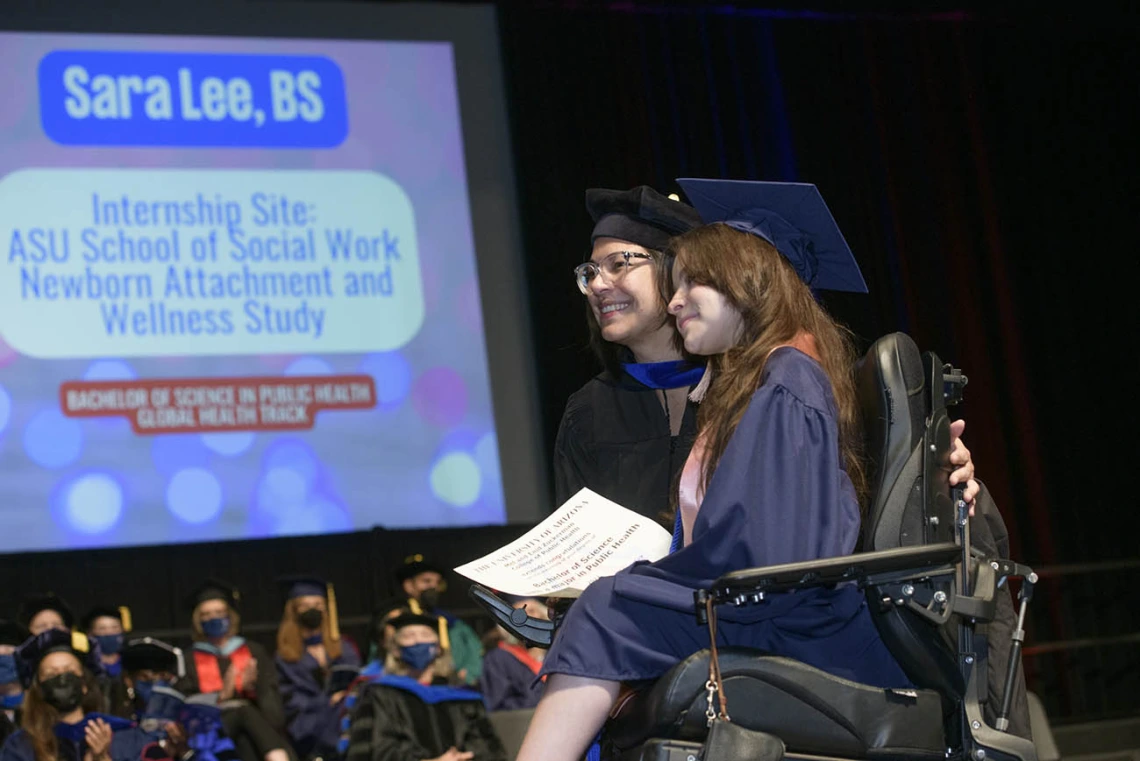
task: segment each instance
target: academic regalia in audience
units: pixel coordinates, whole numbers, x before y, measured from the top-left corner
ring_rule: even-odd
[[[56,745],[55,759],[62,761],[83,761],[86,752],[85,729],[88,723],[97,720],[106,721],[113,733],[109,753],[112,761],[138,761],[153,740],[127,720],[90,710],[98,702],[92,693],[97,689],[89,673],[77,678],[77,671],[64,670],[41,679],[41,663],[49,656],[59,653],[67,653],[74,659],[73,663],[83,670],[85,654],[74,649],[70,631],[48,629],[22,645],[16,654],[28,691],[35,693],[47,692],[30,704],[24,717],[25,727],[8,738],[0,752],[0,761],[46,761],[37,758],[31,733],[40,725],[35,710],[46,710],[49,705],[56,706],[55,716],[83,715],[78,721],[61,721],[56,723],[50,736],[43,739]],[[70,674],[71,681],[64,680]]]
[[[15,652],[29,637],[28,630],[16,622],[0,620],[0,745],[19,728],[24,696],[23,686],[20,679]]]
[[[333,586],[315,577],[292,576],[280,581],[285,590],[286,606],[278,637],[278,650],[275,658],[289,737],[297,753],[302,759],[327,756],[335,752],[339,736],[338,714],[347,689],[360,671],[360,655],[355,645],[340,635]]]
[[[384,674],[384,662],[389,642],[394,632],[391,620],[402,613],[408,612],[406,608],[407,600],[401,596],[385,600],[373,610],[369,629],[371,642],[369,650],[369,661],[361,669],[355,680],[351,683],[342,702],[338,718],[339,735],[336,749],[338,755],[342,757],[348,752],[351,736],[351,715],[359,701],[359,696],[367,686],[379,680]]]
[[[228,583],[211,578],[194,591],[188,600],[196,641],[186,661],[186,694],[202,693],[218,696],[225,732],[234,740],[240,757],[246,761],[262,761],[268,752],[279,748],[293,756],[293,751],[285,737],[285,719],[275,669],[270,655],[261,645],[238,636],[238,590]],[[226,674],[232,665],[234,673],[233,685],[226,685]],[[247,678],[252,667],[256,672],[254,680]],[[208,605],[218,600],[225,605]]]
[[[545,683],[536,679],[542,664],[521,644],[501,641],[484,656],[484,664],[480,687],[488,711],[497,711],[535,708],[543,693]]]
[[[479,637],[470,626],[454,615],[438,607],[439,596],[446,590],[446,568],[425,559],[421,554],[415,554],[405,559],[405,563],[395,571],[397,581],[408,598],[407,605],[414,613],[422,613],[440,618],[441,624],[439,630],[442,647],[449,652],[456,669],[463,681],[470,685],[477,683],[481,674],[483,649]]]
[[[104,700],[102,711],[122,716],[122,708],[128,699],[122,678],[120,652],[123,646],[125,633],[131,632],[131,616],[128,608],[99,605],[89,610],[80,621],[80,628],[87,637],[91,647],[91,659]]]
[[[21,605],[18,619],[20,624],[27,628],[31,634],[39,634],[47,628],[59,628],[69,630],[74,626],[75,619],[71,608],[58,596],[53,593],[49,592],[44,594],[36,595],[25,599]]]

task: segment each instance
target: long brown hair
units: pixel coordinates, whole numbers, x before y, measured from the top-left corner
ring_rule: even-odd
[[[26,732],[31,743],[36,761],[55,761],[59,748],[54,728],[62,719],[60,712],[45,701],[38,674],[26,692],[21,719],[21,727]],[[85,714],[98,711],[100,707],[100,695],[99,688],[92,674],[81,665],[86,692],[80,705]]]
[[[624,346],[605,340],[588,299],[584,299],[589,333],[589,346],[604,368],[613,378],[620,378],[623,374],[621,363],[629,360],[628,351]],[[657,305],[662,319],[658,327],[672,321],[666,308],[672,295],[671,283],[672,255],[651,249],[643,249],[652,256],[650,262],[657,292]],[[683,340],[680,335],[674,332],[673,341],[676,349],[683,353]]]
[[[861,456],[862,443],[854,381],[855,354],[851,334],[826,313],[790,264],[771,244],[756,236],[736,230],[722,223],[696,228],[672,240],[671,246],[677,266],[691,283],[709,286],[719,292],[743,317],[739,343],[726,352],[709,358],[713,381],[698,411],[698,426],[706,446],[701,478],[702,490],[709,483],[729,441],[760,382],[769,353],[805,333],[813,339],[820,363],[829,379],[839,412],[839,450],[845,468],[863,505],[867,484]]]
[[[297,599],[291,599],[286,602],[277,634],[277,654],[284,660],[291,663],[300,662],[305,649],[299,626],[296,619],[297,611]],[[332,638],[330,617],[327,609],[323,615],[321,624],[322,642],[325,648],[326,656],[330,662],[340,657],[342,653],[341,640]]]

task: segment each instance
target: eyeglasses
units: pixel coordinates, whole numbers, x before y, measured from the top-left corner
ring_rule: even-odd
[[[649,260],[653,258],[651,254],[632,251],[618,251],[607,256],[600,263],[588,262],[578,265],[574,270],[575,278],[579,289],[584,295],[589,293],[589,285],[599,274],[604,273],[608,281],[612,283],[621,278],[633,266],[632,259]]]

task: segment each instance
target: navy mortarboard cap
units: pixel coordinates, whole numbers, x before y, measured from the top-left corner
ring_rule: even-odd
[[[323,579],[311,575],[293,574],[277,578],[277,582],[281,588],[286,599],[292,599],[305,596],[316,596],[327,597],[329,585]]]
[[[198,586],[187,598],[186,605],[193,612],[201,603],[211,600],[222,600],[236,610],[240,601],[240,591],[230,583],[214,578],[210,578]]]
[[[440,618],[415,613],[407,611],[386,622],[396,630],[413,625],[421,625],[429,627],[438,633],[440,626]]]
[[[57,612],[63,620],[65,626],[70,629],[74,624],[74,615],[70,607],[58,596],[51,592],[25,599],[21,606],[19,618],[21,624],[29,626],[33,618],[42,611],[49,610]]]
[[[57,652],[68,652],[74,655],[82,664],[86,664],[86,654],[77,649],[73,640],[72,632],[59,629],[50,629],[30,638],[19,647],[15,654],[18,667],[23,682],[27,685],[33,680],[40,663],[47,655]]]
[[[85,632],[89,632],[97,618],[108,617],[118,619],[125,633],[131,631],[132,625],[131,617],[129,609],[125,606],[114,607],[105,605],[97,605],[86,612],[81,620],[80,627]]]
[[[803,281],[814,289],[867,293],[868,289],[852,253],[816,186],[812,184],[686,178],[677,180],[706,224],[721,222],[740,231],[756,235],[772,244],[793,266]]]
[[[149,637],[144,637],[128,641],[121,653],[123,669],[127,672],[136,672],[144,670],[172,673],[180,677],[185,675],[183,654],[181,650],[163,641]]]
[[[595,240],[601,237],[609,237],[631,242],[647,249],[663,250],[673,236],[687,231],[701,224],[701,218],[695,209],[684,203],[662,195],[648,186],[640,186],[624,191],[597,188],[586,190],[586,207],[595,223],[591,240]]]
[[[419,554],[415,554],[405,558],[405,562],[395,571],[396,580],[401,583],[422,573],[429,572],[439,573],[442,577],[446,575],[446,569],[437,564],[425,559],[423,555]]]
[[[22,645],[31,635],[24,626],[14,621],[4,620],[0,620],[0,645],[17,646]]]

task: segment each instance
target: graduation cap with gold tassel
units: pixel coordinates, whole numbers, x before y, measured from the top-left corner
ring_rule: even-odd
[[[294,574],[278,578],[277,582],[283,589],[286,601],[302,597],[311,596],[323,597],[326,601],[326,613],[329,624],[329,634],[332,639],[337,640],[341,638],[335,591],[333,584],[313,575]]]

